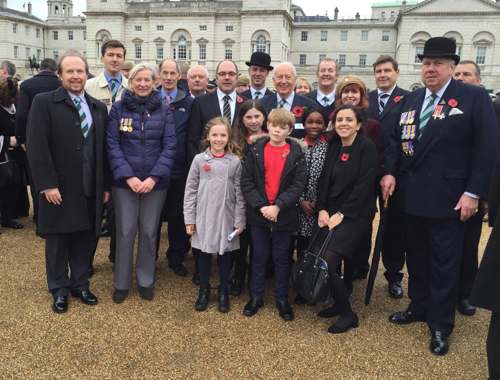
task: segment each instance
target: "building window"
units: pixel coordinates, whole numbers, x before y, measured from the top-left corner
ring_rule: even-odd
[[[163,60],[164,56],[164,51],[163,46],[156,45],[156,56],[157,60]]]
[[[319,62],[321,62],[326,58],[326,54],[319,54]]]
[[[348,31],[344,31],[346,30],[340,32],[340,40],[343,41],[347,41],[348,39]]]
[[[56,50],[54,50],[53,53],[53,59],[56,60],[59,58],[59,52]]]
[[[225,48],[225,59],[227,60],[231,60],[233,59],[233,55],[232,46],[228,45],[226,45]]]
[[[134,29],[136,32],[141,31],[142,31],[142,26],[140,25],[136,25],[135,24]]]
[[[320,41],[327,41],[328,35],[328,31],[321,31],[320,34]]]
[[[31,56],[31,50],[28,46],[27,48],[26,46],[25,51],[26,58],[30,58]]]
[[[12,31],[15,35],[17,32],[17,23],[13,23],[12,26]]]
[[[366,54],[362,54],[360,55],[359,56],[359,65],[362,66],[366,66],[367,56]]]
[[[30,26],[26,25],[25,28],[25,34],[28,35],[29,35],[30,31]]]
[[[414,63],[417,64],[421,63],[421,61],[418,55],[423,54],[424,48],[423,46],[416,46],[415,48],[415,52]]]
[[[389,41],[390,39],[390,31],[383,31],[382,34],[382,41]]]
[[[58,40],[58,31],[53,31],[53,40]]]
[[[13,49],[13,54],[14,58],[16,58],[17,60],[18,56],[18,48],[19,50],[18,46],[14,46]]]
[[[177,59],[182,60],[186,60],[187,58],[187,48],[186,39],[182,36],[181,36],[178,41],[178,43],[177,48],[178,48],[177,52],[178,54]]]
[[[200,46],[199,44],[199,60],[202,61],[206,61],[206,46],[205,44],[201,44]]]
[[[344,54],[339,54],[338,63],[338,64],[343,66],[344,65],[346,64],[346,55]]]
[[[199,25],[199,30],[202,31],[207,31],[207,25]]]
[[[392,22],[395,18],[395,11],[391,11],[390,18],[390,19]]]
[[[268,43],[266,40],[265,36],[261,35],[257,38],[257,40],[255,46],[255,51],[267,53],[268,51],[267,46],[268,48]]]
[[[135,55],[135,59],[139,60],[142,59],[142,44],[140,43],[135,43],[134,45]]]
[[[38,59],[40,62],[41,58],[41,49],[37,49],[37,55],[36,53],[37,57],[37,61]]]
[[[86,31],[83,31],[83,40],[84,40],[88,39],[87,38],[86,39],[87,35]]]
[[[308,31],[302,31],[301,34],[301,41],[307,41],[308,39]]]
[[[73,31],[68,31],[68,40],[72,40],[74,39],[74,35]]]
[[[486,54],[487,48],[484,46],[479,46],[477,47],[476,56],[476,63],[479,65],[484,65],[486,60]]]
[[[362,31],[361,32],[361,41],[368,41],[368,31],[364,30]]]
[[[382,13],[381,11],[381,19],[384,20],[385,20],[386,16],[386,14],[384,10]]]
[[[306,54],[300,54],[299,57],[299,64],[302,65],[306,65],[307,59],[307,58]]]
[[[38,27],[36,30],[36,38],[40,38],[40,30]]]
[[[232,32],[234,29],[233,25],[226,25],[225,29],[226,29],[227,32]]]
[[[164,30],[164,26],[162,25],[157,25],[156,27],[157,31],[163,31]]]

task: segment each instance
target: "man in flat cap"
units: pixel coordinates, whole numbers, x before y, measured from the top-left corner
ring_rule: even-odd
[[[404,97],[400,109],[399,126],[386,144],[385,167],[387,174],[381,180],[383,196],[388,197],[398,185],[398,198],[405,216],[405,230],[407,241],[407,264],[409,275],[409,292],[410,304],[405,311],[393,313],[390,317],[390,322],[402,325],[417,322],[426,322],[431,332],[430,349],[434,355],[445,355],[448,351],[448,338],[453,329],[466,221],[478,212],[478,200],[487,196],[489,181],[496,154],[497,129],[493,106],[486,91],[478,86],[472,86],[453,79],[453,70],[461,58],[455,54],[456,45],[454,40],[443,37],[434,37],[426,42],[423,53],[418,57],[422,59],[421,76],[425,87],[417,90]]]

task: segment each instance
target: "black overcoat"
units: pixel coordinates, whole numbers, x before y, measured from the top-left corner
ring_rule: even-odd
[[[68,93],[64,88],[61,87],[53,91],[37,95],[34,99],[28,119],[27,134],[27,148],[29,163],[32,170],[34,185],[37,193],[50,188],[59,188],[63,200],[61,205],[57,206],[48,202],[43,194],[39,194],[38,233],[43,234],[68,233],[94,229],[99,234],[101,222],[103,202],[103,191],[109,190],[109,172],[105,152],[104,133],[108,115],[105,105],[85,93],[85,97],[92,115],[95,140],[95,185],[95,220],[89,221],[89,211],[83,185],[83,139],[81,131],[79,115]]]

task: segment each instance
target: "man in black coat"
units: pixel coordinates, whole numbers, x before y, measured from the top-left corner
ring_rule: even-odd
[[[46,239],[46,271],[49,290],[54,298],[53,311],[57,313],[67,312],[69,292],[86,304],[93,305],[97,303],[97,299],[89,289],[90,260],[91,246],[100,229],[103,205],[109,198],[108,187],[104,182],[110,175],[106,165],[104,134],[107,121],[107,110],[105,105],[85,93],[84,88],[87,78],[88,66],[84,57],[76,51],[69,51],[61,56],[58,67],[58,73],[62,81],[62,87],[50,92],[37,95],[34,99],[28,120],[27,135],[27,149],[29,162],[32,170],[35,189],[39,197],[38,230]]]
[[[336,61],[331,58],[325,58],[318,64],[316,72],[318,83],[318,88],[307,95],[310,99],[314,100],[325,115],[329,115],[333,112],[335,105],[335,87],[337,79],[337,74],[338,74]]]
[[[274,108],[284,108],[293,113],[295,117],[295,127],[291,137],[301,138],[305,136],[304,123],[303,116],[305,107],[312,107],[317,109],[318,107],[314,101],[307,97],[296,94],[294,90],[297,78],[296,70],[293,64],[288,62],[284,62],[277,65],[274,71],[273,80],[276,91],[276,94],[265,96],[261,102],[268,115]]]
[[[369,117],[379,121],[381,126],[385,142],[393,129],[398,126],[398,121],[399,115],[398,108],[403,97],[409,93],[397,86],[397,81],[399,77],[399,72],[398,63],[393,57],[386,55],[382,55],[373,63],[374,75],[377,89],[369,92]],[[388,291],[390,296],[394,298],[399,298],[403,297],[403,291],[401,283],[403,278],[403,269],[405,261],[406,251],[404,241],[403,220],[403,215],[396,201],[391,201],[389,204],[388,215],[384,243],[382,249],[382,260],[386,269],[384,275],[388,282]]]
[[[391,175],[385,175],[381,181],[384,199],[394,191],[397,177],[402,209],[405,214],[405,229],[407,240],[407,265],[409,273],[409,296],[411,301],[406,311],[394,313],[390,317],[391,322],[397,324],[407,324],[419,321],[426,321],[431,331],[430,349],[433,354],[444,355],[448,352],[448,338],[453,329],[466,221],[478,211],[479,199],[487,196],[489,179],[496,154],[496,145],[498,134],[492,103],[485,89],[455,81],[452,76],[456,64],[460,58],[455,54],[456,44],[454,40],[443,37],[436,37],[427,40],[422,56],[422,80],[426,87],[415,91],[405,97],[400,109],[399,132],[385,154],[385,170]]]
[[[254,52],[251,56],[251,60],[244,63],[249,67],[248,71],[250,79],[250,89],[249,89],[241,94],[244,98],[257,100],[261,99],[265,96],[271,95],[274,93],[266,87],[266,80],[269,74],[273,69],[271,65],[271,58],[266,52]]]

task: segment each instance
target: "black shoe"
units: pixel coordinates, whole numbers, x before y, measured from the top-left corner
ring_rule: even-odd
[[[341,312],[337,304],[335,304],[323,310],[321,310],[318,314],[318,316],[322,318],[331,318],[340,314]]]
[[[430,351],[434,354],[440,356],[446,355],[448,351],[449,347],[448,340],[448,336],[441,331],[437,330],[435,331],[431,331],[431,339],[429,347]]]
[[[297,294],[294,300],[294,303],[298,305],[304,305],[308,303],[307,299],[298,294]]]
[[[279,312],[280,317],[284,320],[287,321],[292,321],[294,318],[294,313],[292,308],[288,301],[289,300],[277,300],[276,302],[276,306]]]
[[[407,311],[400,312],[396,312],[392,314],[388,317],[390,322],[395,324],[402,325],[410,324],[416,322],[422,322],[426,319],[421,316],[416,315],[412,312],[407,310]]]
[[[17,229],[21,229],[25,227],[20,223],[14,220],[9,220],[1,223],[2,226],[6,228]]]
[[[223,289],[222,290],[219,286],[218,293],[218,308],[219,312],[224,313],[225,313],[229,312],[230,306],[229,294],[227,288]]]
[[[399,281],[395,281],[393,282],[389,282],[388,285],[388,290],[390,297],[397,299],[398,299],[402,298],[404,293],[402,287],[401,282]]]
[[[68,310],[68,297],[66,296],[55,296],[54,299],[53,306],[52,304],[52,309],[54,312],[59,314],[64,313]]]
[[[153,300],[154,296],[154,289],[151,285],[151,287],[146,287],[138,286],[138,290],[139,294],[142,299],[150,301]]]
[[[357,328],[359,325],[359,320],[356,314],[352,312],[345,315],[341,315],[339,319],[333,324],[328,328],[328,332],[333,334],[337,334],[346,332],[352,328]]]
[[[117,289],[115,289],[112,296],[113,302],[118,304],[121,303],[128,297],[129,291],[128,289],[121,290]]]
[[[257,313],[259,308],[263,306],[263,304],[264,304],[262,299],[255,298],[251,298],[250,300],[245,306],[243,310],[243,314],[248,317],[250,317],[256,314]]]
[[[170,267],[175,274],[176,275],[182,277],[186,277],[188,274],[188,272],[186,268],[183,264],[179,264],[178,266],[170,266]]]
[[[458,306],[457,308],[459,312],[463,315],[467,316],[471,316],[475,314],[476,312],[476,308],[470,304],[469,299],[465,298],[463,298],[458,302]]]
[[[195,285],[199,286],[200,284],[199,274],[196,272],[195,272],[192,277],[192,283]]]
[[[195,310],[198,311],[203,311],[207,309],[210,299],[210,287],[205,287],[201,286],[199,290],[199,294],[195,304]]]
[[[99,302],[98,301],[97,297],[88,289],[85,289],[81,290],[71,290],[71,295],[76,298],[79,298],[81,302],[87,305],[95,305]]]
[[[106,228],[102,228],[101,231],[100,235],[98,236],[103,237],[110,237],[111,235],[110,231]]]
[[[230,291],[231,295],[236,296],[236,297],[241,295],[244,286],[242,282],[238,280],[233,280],[231,284]]]

